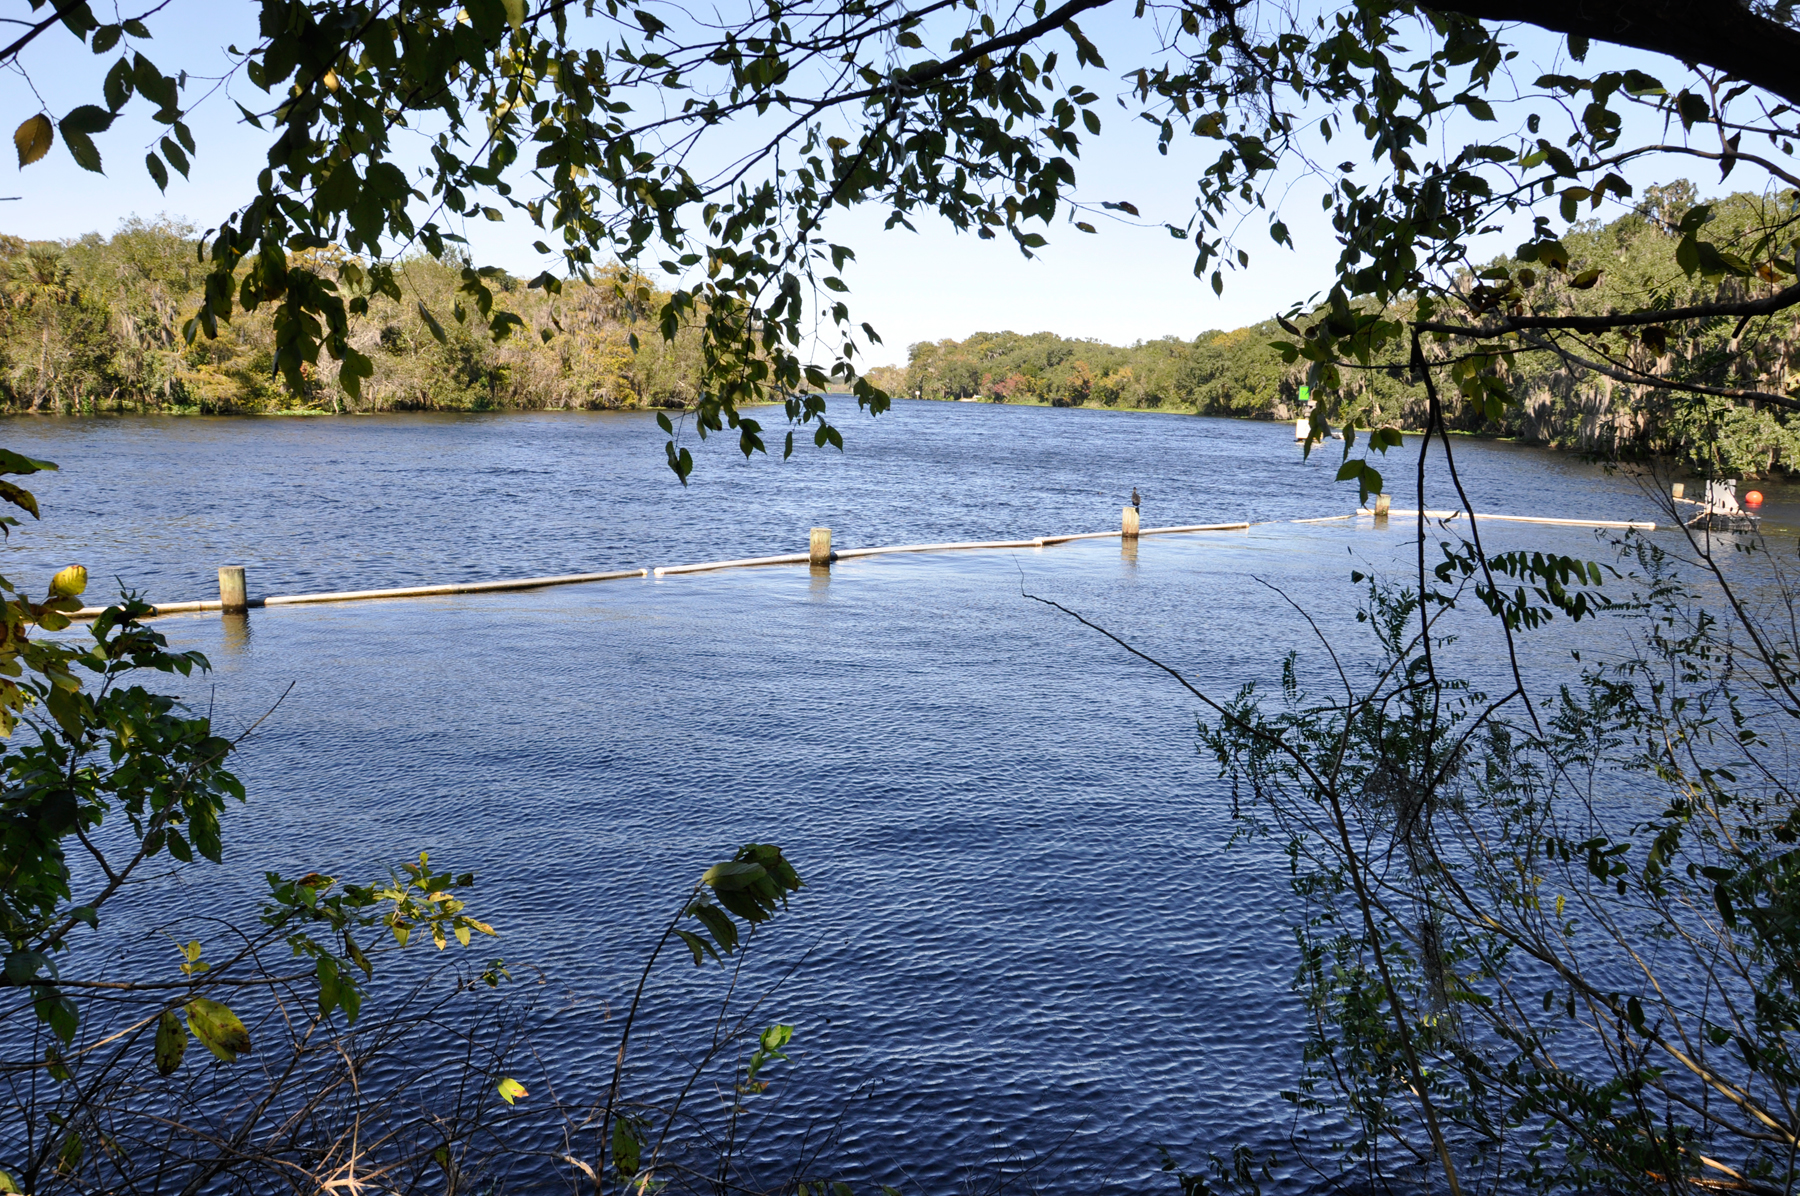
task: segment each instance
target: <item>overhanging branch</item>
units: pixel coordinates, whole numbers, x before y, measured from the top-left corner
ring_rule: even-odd
[[[1521,22],[1558,32],[1666,54],[1680,61],[1716,68],[1793,103],[1800,103],[1800,29],[1755,14],[1748,4],[1725,0],[1451,0],[1436,7],[1486,21]]]
[[[1522,333],[1521,339],[1534,348],[1556,354],[1569,363],[1624,383],[1656,389],[1698,394],[1744,401],[1760,401],[1791,411],[1800,411],[1800,399],[1775,393],[1715,386],[1660,377],[1625,367],[1594,361],[1577,354],[1547,338]]]
[[[1509,316],[1491,324],[1475,325],[1425,321],[1414,326],[1420,331],[1461,337],[1487,338],[1530,330],[1562,330],[1582,332],[1603,332],[1626,327],[1639,327],[1684,321],[1728,317],[1751,317],[1770,314],[1800,304],[1800,282],[1758,299],[1656,310],[1645,310],[1589,316]]]

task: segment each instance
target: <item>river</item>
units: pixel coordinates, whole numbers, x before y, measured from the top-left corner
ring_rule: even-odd
[[[172,617],[156,625],[216,666],[194,693],[228,729],[245,726],[293,687],[238,758],[252,801],[228,821],[226,876],[246,887],[264,867],[366,874],[419,851],[480,875],[475,911],[499,927],[510,965],[540,968],[571,1001],[538,1029],[546,1076],[579,1089],[611,1058],[616,1011],[662,922],[700,870],[749,839],[781,842],[809,884],[765,937],[759,983],[798,960],[765,1013],[797,1028],[789,1060],[770,1071],[788,1143],[806,1118],[843,1116],[834,1151],[849,1177],[935,1193],[1031,1165],[1045,1190],[1125,1193],[1155,1186],[1159,1144],[1188,1161],[1239,1142],[1278,1146],[1292,1115],[1279,1095],[1299,1069],[1281,859],[1267,847],[1228,849],[1230,790],[1194,746],[1199,704],[1160,674],[1022,592],[1076,607],[1223,696],[1246,680],[1271,681],[1290,647],[1317,680],[1322,658],[1290,599],[1348,638],[1352,567],[1404,573],[1412,523],[1359,520],[1025,550],[865,558],[823,572],[778,567],[499,594]],[[214,597],[217,565],[245,564],[253,596],[631,568],[804,550],[809,526],[832,526],[837,547],[1107,530],[1136,486],[1148,525],[1329,516],[1352,510],[1333,443],[1302,464],[1288,426],[1165,415],[903,402],[880,420],[844,416],[846,448],[743,461],[728,441],[708,440],[689,488],[669,475],[652,418],[635,414],[9,421],[6,446],[62,465],[30,481],[46,513],[11,536],[6,575],[36,588],[61,564],[87,564],[98,599],[116,578],[160,601]],[[1458,461],[1478,510],[1568,517],[1657,518],[1638,483],[1573,458],[1513,445],[1457,440]],[[651,1007],[675,1009],[717,991],[718,972],[696,973],[682,957],[658,968]],[[1495,525],[1496,541],[1604,556],[1590,531]],[[1412,438],[1388,470],[1396,506],[1412,506]],[[685,1023],[652,1017],[644,1081]],[[1793,523],[1792,495],[1767,486],[1772,527]],[[1445,481],[1433,474],[1428,505],[1454,505]]]

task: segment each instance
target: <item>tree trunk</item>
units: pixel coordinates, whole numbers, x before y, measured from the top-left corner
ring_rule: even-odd
[[[41,409],[46,391],[48,344],[50,337],[50,327],[46,321],[42,334],[40,352],[40,367],[36,385],[36,389],[30,409],[34,413]]]

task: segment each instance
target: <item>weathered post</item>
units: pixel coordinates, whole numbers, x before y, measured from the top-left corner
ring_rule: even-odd
[[[218,571],[219,594],[222,610],[227,613],[244,613],[248,611],[245,571],[243,566],[221,566]]]
[[[1139,509],[1133,506],[1124,506],[1122,510],[1122,537],[1127,540],[1136,539],[1139,535]]]
[[[1677,482],[1672,484],[1672,498],[1679,500],[1685,498],[1685,483]]]
[[[814,567],[829,567],[832,559],[831,536],[831,529],[816,527],[811,530],[809,548],[810,565]]]
[[[1389,515],[1391,503],[1391,495],[1384,493],[1375,496],[1373,507],[1373,513],[1377,519],[1385,520]]]

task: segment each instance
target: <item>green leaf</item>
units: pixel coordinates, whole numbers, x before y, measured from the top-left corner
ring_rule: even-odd
[[[502,0],[506,18],[514,33],[517,34],[521,32],[526,10],[525,0]]]
[[[189,173],[189,161],[183,149],[172,138],[165,136],[160,140],[160,148],[165,159],[186,178]]]
[[[760,1035],[758,1047],[751,1057],[746,1070],[746,1083],[754,1083],[761,1068],[771,1061],[788,1059],[782,1050],[792,1039],[794,1027],[790,1025],[776,1024],[765,1028]]]
[[[103,173],[101,155],[90,137],[85,133],[71,129],[65,125],[61,126],[64,141],[74,159],[83,169],[96,173]]]
[[[155,1065],[159,1074],[166,1076],[174,1072],[179,1066],[184,1056],[188,1037],[187,1032],[173,1011],[165,1011],[160,1015],[155,1038],[154,1055]]]
[[[372,977],[373,971],[372,965],[366,955],[352,937],[347,930],[344,935],[346,953],[354,964],[361,970],[366,977]]]
[[[26,511],[35,518],[40,518],[39,509],[34,494],[10,482],[0,481],[0,498]]]
[[[720,957],[710,942],[700,936],[684,930],[676,929],[675,933],[690,950],[696,966],[702,966],[708,956],[717,961]]]
[[[238,1056],[252,1054],[252,1043],[246,1027],[233,1011],[224,1005],[209,999],[196,997],[189,1001],[185,1008],[190,1031],[220,1060],[228,1063],[237,1061]]]
[[[621,1177],[629,1179],[638,1173],[640,1162],[640,1146],[634,1131],[625,1118],[621,1117],[614,1121],[612,1136],[612,1150],[615,1167]]]
[[[92,134],[102,132],[109,128],[115,118],[114,114],[101,107],[89,104],[79,106],[69,112],[59,123],[59,127],[66,135],[71,131]]]
[[[1709,120],[1711,113],[1711,107],[1705,98],[1683,89],[1676,98],[1676,106],[1684,127],[1691,128],[1693,124]]]
[[[1700,264],[1698,246],[1695,238],[1691,234],[1682,238],[1677,246],[1675,255],[1677,265],[1686,274],[1691,275],[1698,271]]]
[[[129,61],[122,56],[108,72],[103,83],[103,92],[108,108],[116,112],[123,107],[133,93],[134,87],[132,72]]]
[[[418,313],[432,335],[440,344],[447,344],[447,336],[442,326],[425,305],[421,299],[417,304]]]
[[[731,954],[735,949],[738,939],[738,933],[735,924],[725,912],[708,903],[697,903],[692,910],[693,915],[701,922],[726,954]]]
[[[740,888],[766,875],[766,870],[758,863],[735,860],[713,866],[702,875],[701,883],[716,889],[725,888]]]
[[[346,348],[339,372],[339,383],[343,390],[354,398],[361,398],[361,380],[373,376],[374,368],[371,358],[352,348]]]

